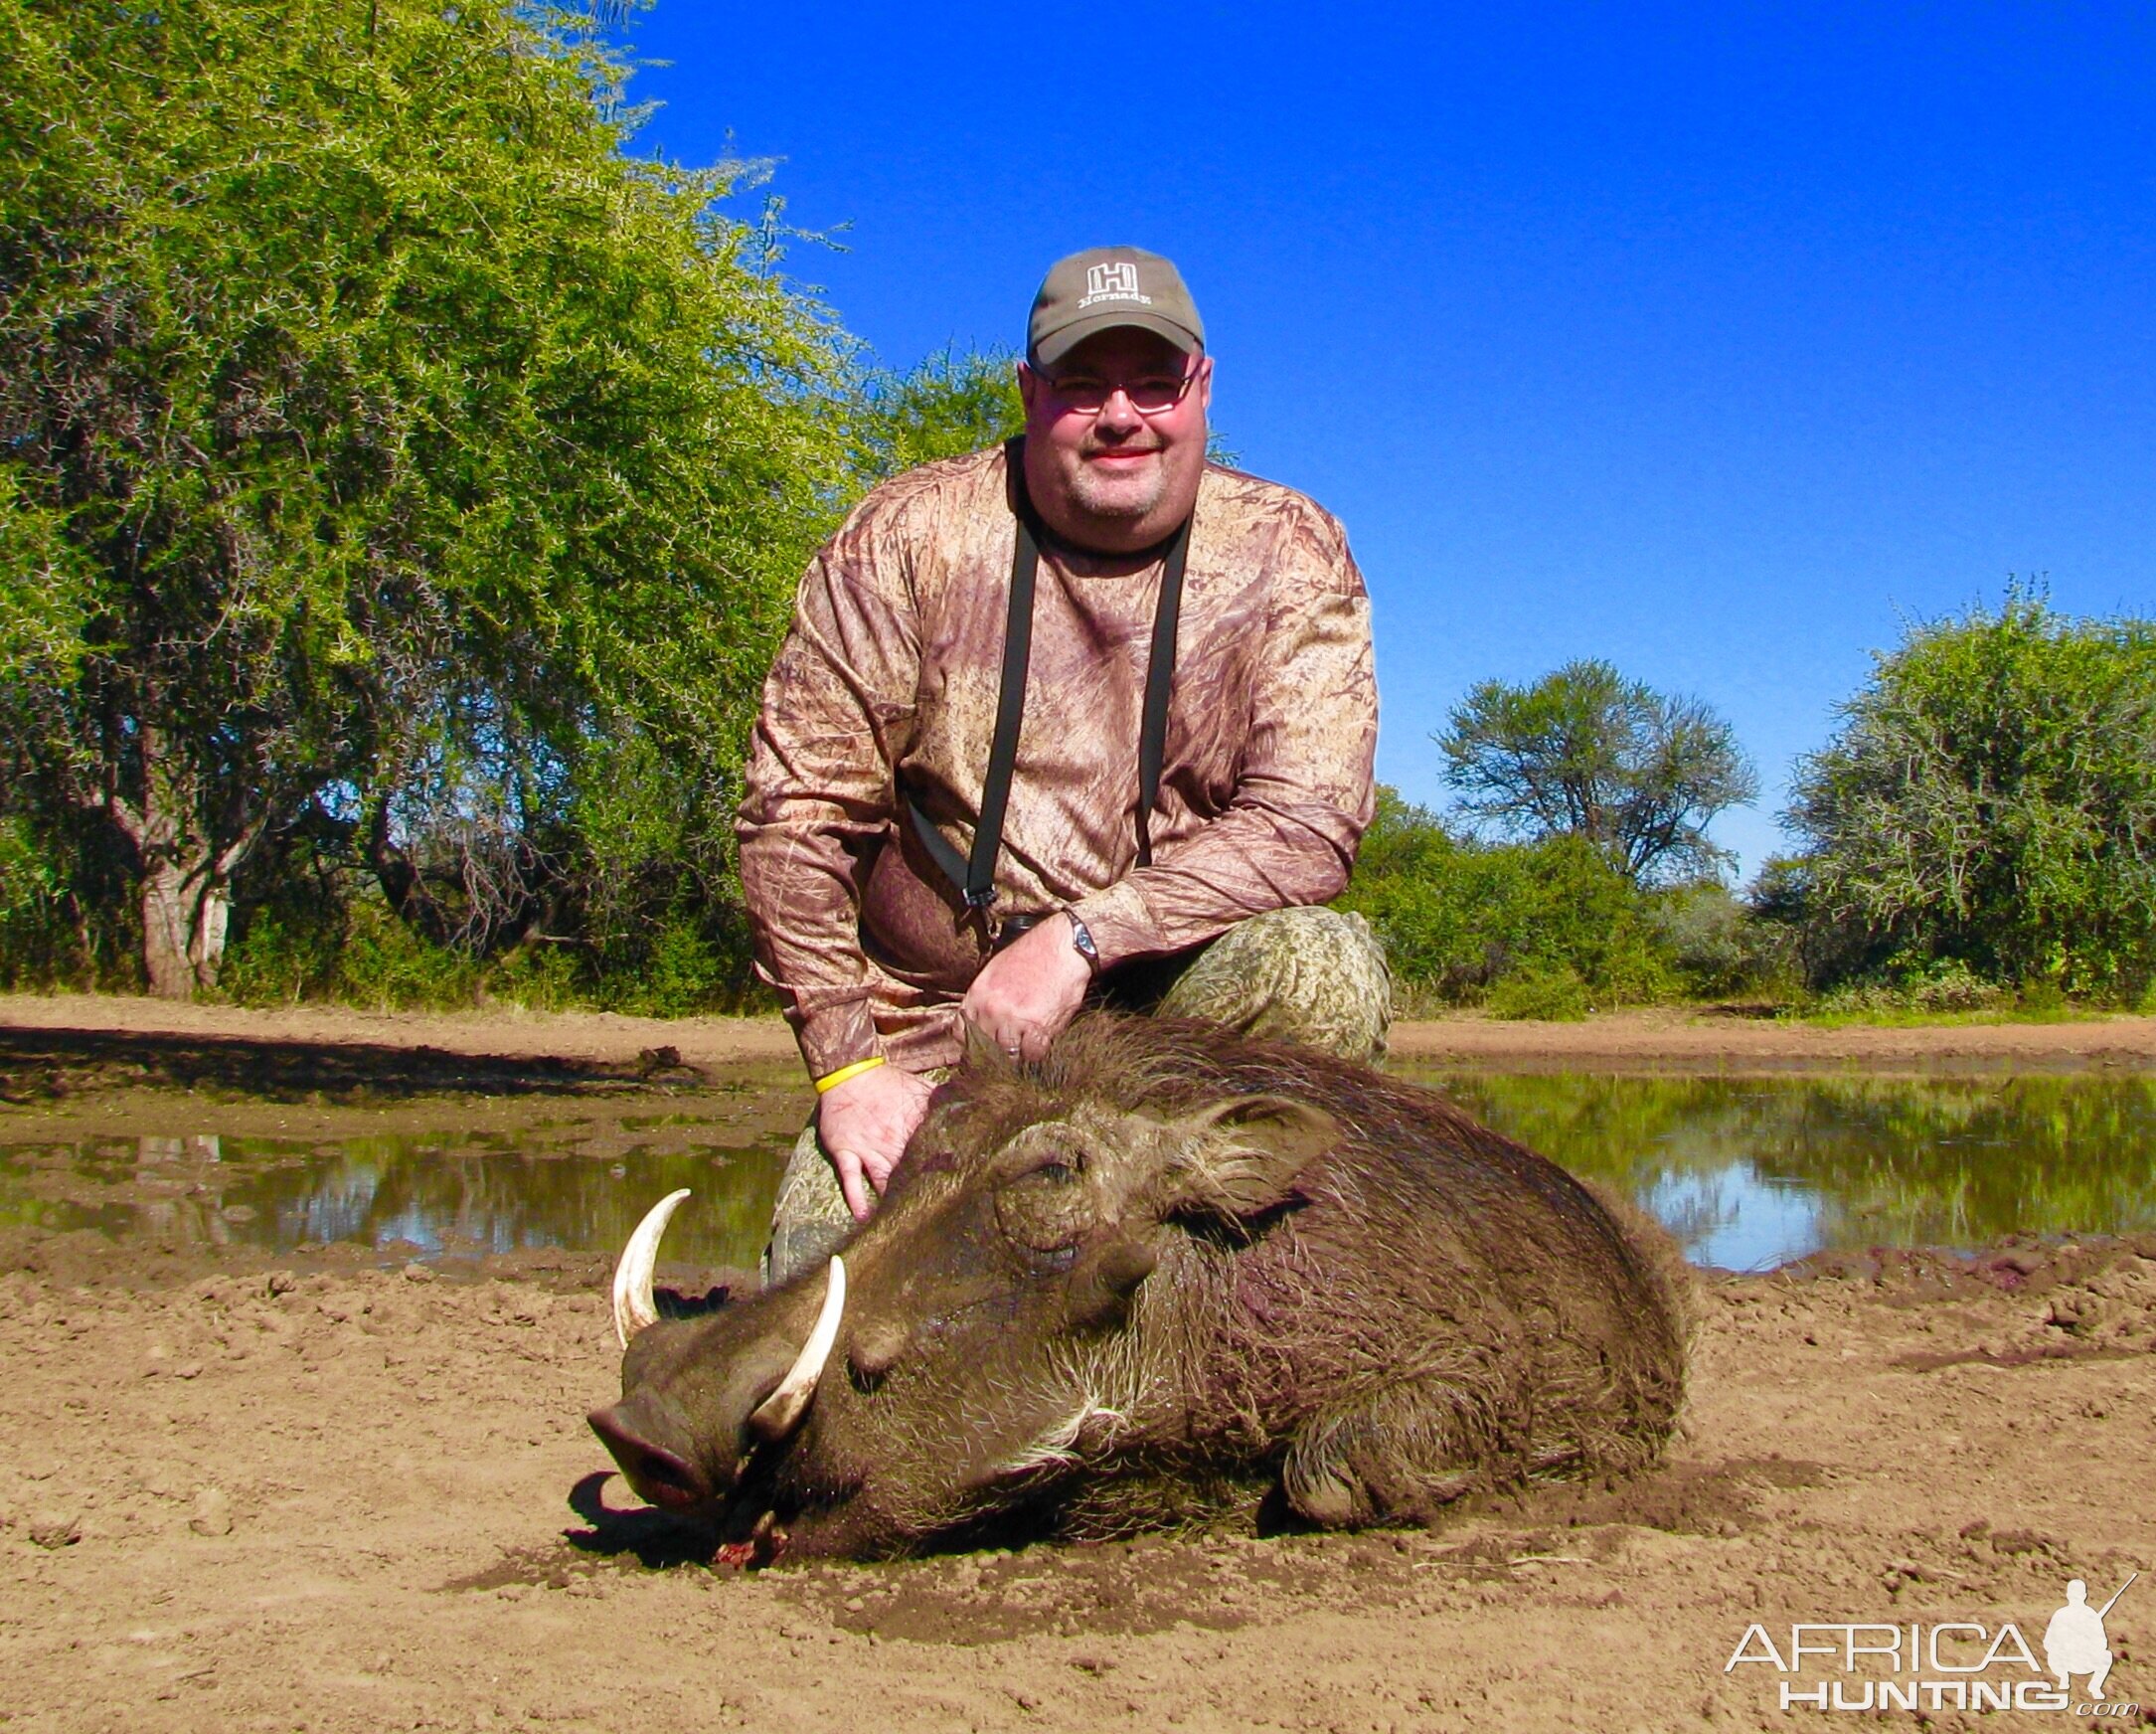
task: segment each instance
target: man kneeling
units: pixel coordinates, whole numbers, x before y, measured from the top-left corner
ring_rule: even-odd
[[[764,695],[739,820],[743,880],[762,974],[779,992],[820,1099],[782,1184],[768,1265],[774,1281],[815,1260],[874,1204],[969,1025],[1013,1055],[1036,1058],[1087,999],[1220,1021],[1366,1059],[1382,1052],[1390,1007],[1384,961],[1361,919],[1314,908],[1341,891],[1371,812],[1377,714],[1367,596],[1339,524],[1303,495],[1206,461],[1213,363],[1193,301],[1171,262],[1139,249],[1107,247],[1052,266],[1035,300],[1019,380],[1026,434],[1008,445],[916,468],[872,492],[810,566]]]

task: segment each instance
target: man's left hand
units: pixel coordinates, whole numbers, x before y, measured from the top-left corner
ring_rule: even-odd
[[[1079,1009],[1093,974],[1089,962],[1074,946],[1072,919],[1061,913],[1041,922],[987,961],[964,996],[961,1009],[966,1020],[1005,1052],[1036,1061]]]

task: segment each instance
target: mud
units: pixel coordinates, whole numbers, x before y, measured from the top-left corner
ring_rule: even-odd
[[[338,1252],[243,1271],[100,1239],[16,1233],[0,1249],[0,1662],[7,1726],[27,1729],[809,1728],[853,1724],[870,1702],[887,1728],[1483,1728],[1785,1726],[1768,1668],[1723,1669],[1749,1622],[1966,1620],[2039,1632],[2073,1575],[2109,1587],[2156,1557],[2148,1473],[2156,1438],[2156,1242],[2005,1247],[1974,1262],[1900,1254],[1709,1283],[1692,1404],[1669,1465],[1631,1484],[1538,1489],[1486,1502],[1433,1530],[1323,1536],[1206,1535],[745,1575],[703,1565],[688,1537],[626,1495],[580,1416],[615,1388],[601,1259],[531,1255],[466,1278],[360,1267]],[[2156,1696],[2150,1610],[2129,1594],[2110,1618],[2115,1697]]]
[[[184,1080],[193,1068],[222,1069],[243,1089],[265,1063],[297,1091],[365,1087],[394,1096],[400,1074],[414,1087],[452,1088],[483,1070],[545,1088],[615,1089],[661,1070],[676,1080],[746,1062],[797,1064],[791,1037],[777,1016],[660,1020],[604,1014],[544,1014],[494,1010],[444,1014],[371,1013],[311,1005],[269,1010],[167,1003],[110,994],[0,995],[0,1096],[32,1097],[56,1069],[63,1087],[75,1087],[68,1045],[98,1037],[129,1038],[100,1050],[119,1066],[141,1065]],[[1391,1054],[1415,1066],[1735,1072],[1839,1069],[1909,1072],[2156,1069],[2156,1016],[2080,1016],[2048,1023],[1948,1023],[1908,1027],[1826,1027],[1776,1018],[1761,1006],[1622,1010],[1574,1023],[1514,1022],[1466,1015],[1393,1025]]]

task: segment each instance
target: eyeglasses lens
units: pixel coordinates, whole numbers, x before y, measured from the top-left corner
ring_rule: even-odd
[[[1119,389],[1135,410],[1142,415],[1158,414],[1175,407],[1187,390],[1188,376],[1158,376],[1123,382],[1109,382],[1085,376],[1058,379],[1055,384],[1059,396],[1076,411],[1087,414],[1097,413]]]

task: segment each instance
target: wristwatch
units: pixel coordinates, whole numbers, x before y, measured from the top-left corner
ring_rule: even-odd
[[[1065,912],[1071,924],[1073,948],[1087,961],[1090,968],[1096,973],[1101,965],[1095,943],[1087,927],[1075,911],[1066,908]]]

